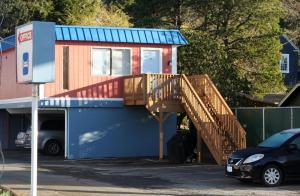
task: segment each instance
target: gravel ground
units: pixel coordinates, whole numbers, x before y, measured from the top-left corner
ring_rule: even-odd
[[[263,187],[262,185],[251,183],[241,183],[237,180],[225,177],[223,173],[224,168],[216,165],[199,165],[195,164],[175,165],[171,165],[166,162],[159,162],[154,159],[149,158],[137,159],[108,159],[96,160],[74,161],[67,161],[60,158],[46,157],[40,156],[39,161],[39,174],[38,178],[39,188],[39,196],[57,195],[68,196],[73,196],[78,195],[83,196],[106,195],[166,195],[170,196],[177,195],[206,195],[211,196],[228,195],[233,196],[238,195],[245,196],[249,195],[253,196],[260,195],[266,196],[289,195],[293,196],[300,195],[300,181],[286,183],[280,187],[272,188]],[[0,181],[1,185],[10,187],[12,190],[21,195],[28,195],[30,187],[30,155],[26,152],[6,152],[6,161],[4,177]]]

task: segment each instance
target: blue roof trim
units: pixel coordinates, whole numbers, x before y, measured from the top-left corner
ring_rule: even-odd
[[[58,41],[86,41],[103,42],[122,43],[157,44],[183,45],[189,44],[188,42],[179,30],[156,29],[138,28],[127,28],[109,27],[87,26],[74,26],[56,25],[55,29],[56,39]],[[2,41],[2,50],[4,51],[15,47],[15,35],[7,37]]]
[[[16,44],[15,35],[13,35],[8,37],[7,37],[2,40],[0,40],[0,50],[1,48],[3,52],[4,51],[10,49],[15,48],[15,42]]]

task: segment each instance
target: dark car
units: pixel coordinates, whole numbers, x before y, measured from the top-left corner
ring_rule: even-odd
[[[225,174],[230,177],[234,177],[242,181],[250,181],[261,182],[267,186],[276,186],[280,185],[283,181],[288,180],[300,179],[300,128],[285,130],[281,132],[275,134],[265,140],[256,147],[247,148],[242,150],[239,150],[232,154],[227,161],[225,168]]]

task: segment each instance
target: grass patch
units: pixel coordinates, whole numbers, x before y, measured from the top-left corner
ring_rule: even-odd
[[[15,196],[15,194],[14,194],[10,191],[2,187],[0,187],[0,196]]]
[[[9,191],[3,190],[0,192],[0,196],[12,196],[12,193]]]

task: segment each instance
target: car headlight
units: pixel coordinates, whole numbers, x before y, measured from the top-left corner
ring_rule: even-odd
[[[243,163],[245,164],[254,162],[259,160],[263,158],[264,156],[264,154],[256,154],[249,156]]]

